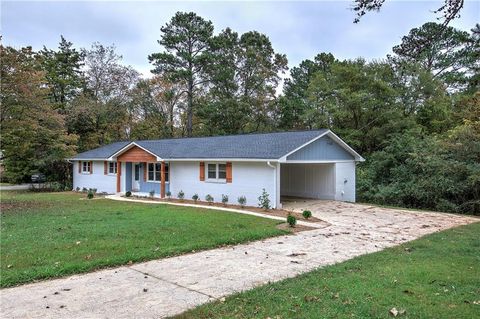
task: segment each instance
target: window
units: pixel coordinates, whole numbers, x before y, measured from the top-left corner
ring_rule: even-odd
[[[148,181],[153,182],[160,182],[161,180],[161,163],[148,163]],[[169,182],[169,167],[168,163],[165,163],[165,182]]]
[[[209,163],[207,166],[207,179],[211,181],[215,181],[224,182],[226,181],[226,164],[224,163]]]
[[[109,162],[108,171],[109,174],[117,174],[117,162]]]
[[[90,173],[91,171],[91,162],[87,161],[83,161],[85,162],[82,162],[82,173]]]

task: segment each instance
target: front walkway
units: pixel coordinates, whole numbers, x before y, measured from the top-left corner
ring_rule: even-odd
[[[359,255],[373,252],[417,238],[423,235],[460,225],[479,221],[478,218],[437,213],[408,211],[329,201],[299,201],[284,203],[287,208],[295,209],[310,208],[314,215],[330,223],[328,227],[231,247],[217,249],[74,276],[1,290],[1,310],[4,318],[156,318],[174,315],[201,304],[243,290],[274,281],[282,280],[319,267],[343,261]]]

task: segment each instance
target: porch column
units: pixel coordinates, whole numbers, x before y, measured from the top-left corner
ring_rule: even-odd
[[[165,163],[163,160],[161,163],[161,198],[164,198],[165,196]]]
[[[116,184],[117,192],[118,194],[121,190],[121,162],[119,161],[117,161],[117,175]]]

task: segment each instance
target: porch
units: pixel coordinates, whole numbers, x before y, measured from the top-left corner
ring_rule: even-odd
[[[144,194],[150,197],[150,192],[154,192],[155,197],[164,198],[166,193],[170,190],[169,175],[169,164],[159,158],[150,152],[137,146],[135,146],[121,150],[112,156],[112,160],[116,161],[117,170],[116,189],[116,193],[124,193],[128,191],[133,193]]]

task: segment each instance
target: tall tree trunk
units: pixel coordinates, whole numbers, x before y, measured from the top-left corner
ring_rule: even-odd
[[[191,137],[192,136],[193,126],[193,79],[191,78],[188,83],[188,97],[187,116],[187,137]]]

